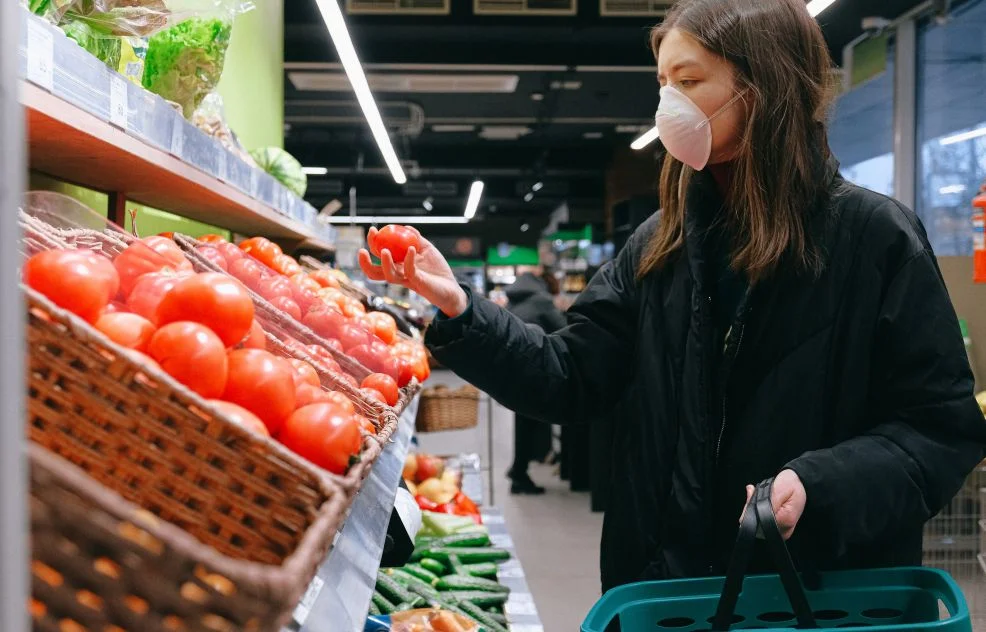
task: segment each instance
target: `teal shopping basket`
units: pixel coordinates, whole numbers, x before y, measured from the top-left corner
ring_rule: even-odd
[[[722,632],[726,630],[832,628],[870,632],[932,630],[940,632],[972,632],[972,625],[967,605],[959,587],[947,573],[934,569],[902,568],[824,573],[815,575],[807,592],[795,569],[775,521],[770,502],[771,480],[759,485],[746,510],[726,577],[635,583],[610,590],[594,606],[581,626],[581,632]],[[744,577],[758,535],[765,540],[779,571],[777,575]]]

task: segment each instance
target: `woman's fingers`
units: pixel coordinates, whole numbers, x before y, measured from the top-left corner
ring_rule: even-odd
[[[403,285],[405,282],[403,276],[397,268],[389,249],[383,249],[381,253],[382,268],[386,280],[390,283]]]
[[[385,275],[381,266],[373,264],[370,254],[366,249],[360,249],[358,255],[358,260],[361,268],[366,276],[372,280],[379,281],[385,280]]]
[[[404,263],[404,269],[405,275],[408,281],[415,279],[417,274],[416,261],[417,252],[415,247],[413,245],[408,249]]]

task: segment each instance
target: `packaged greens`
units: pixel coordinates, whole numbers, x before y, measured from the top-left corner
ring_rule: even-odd
[[[112,36],[108,36],[99,32],[85,22],[76,20],[69,20],[60,26],[67,36],[87,51],[102,61],[111,68],[116,70],[120,64],[121,54],[121,38]]]
[[[168,25],[172,15],[164,0],[50,0],[51,10],[49,17],[57,23],[68,21],[83,21],[97,32],[114,36],[148,36]]]

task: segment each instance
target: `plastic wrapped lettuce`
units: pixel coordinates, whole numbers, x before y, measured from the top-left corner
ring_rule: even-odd
[[[50,9],[51,0],[28,0],[27,5],[29,10],[37,15],[46,15]]]
[[[113,36],[148,36],[167,26],[174,16],[163,0],[43,0],[51,5],[48,17],[59,24],[71,21],[81,21],[87,23],[94,31]],[[42,0],[31,0],[38,3]]]
[[[70,20],[63,23],[60,27],[66,34],[70,38],[91,54],[98,58],[115,71],[119,66],[121,57],[121,38],[103,34],[85,22],[77,20]]]

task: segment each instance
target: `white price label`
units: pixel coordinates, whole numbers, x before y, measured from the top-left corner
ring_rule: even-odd
[[[124,130],[128,128],[128,114],[129,110],[127,80],[120,76],[113,75],[110,80],[110,123]]]
[[[313,578],[300,602],[296,607],[293,613],[293,617],[296,622],[303,625],[307,619],[316,600],[324,585],[324,581],[317,576]]]
[[[29,19],[27,23],[27,76],[28,80],[49,91],[53,91],[53,79],[54,75],[53,58],[54,41],[52,32],[47,29],[44,25],[40,24],[33,19]]]

